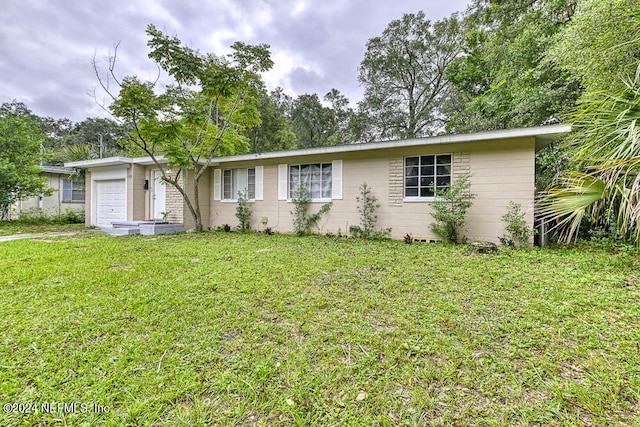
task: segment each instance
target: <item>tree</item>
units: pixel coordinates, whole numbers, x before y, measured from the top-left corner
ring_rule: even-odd
[[[73,127],[73,122],[67,118],[60,119],[56,119],[49,117],[41,117],[36,115],[30,110],[26,104],[14,100],[12,102],[3,104],[0,110],[0,114],[4,115],[7,114],[16,117],[26,118],[30,121],[36,122],[43,136],[40,146],[40,151],[38,158],[41,163],[47,165],[59,165],[63,163],[63,160],[59,159],[59,153],[64,147],[64,139]]]
[[[14,104],[3,104],[0,110],[0,219],[8,219],[8,212],[11,205],[17,201],[40,194],[51,194],[51,190],[47,186],[47,179],[40,176],[41,169],[39,166],[41,150],[41,145],[45,138],[37,120],[32,115],[28,109],[23,110]]]
[[[378,203],[378,199],[372,193],[371,187],[364,181],[359,188],[360,194],[356,198],[358,212],[360,213],[360,225],[351,225],[349,228],[349,232],[356,237],[367,238],[385,238],[389,236],[391,232],[391,228],[376,230],[377,216],[375,212],[382,206]]]
[[[88,118],[81,122],[65,125],[64,129],[59,129],[60,121],[50,122],[54,119],[48,119],[47,127],[52,130],[43,146],[45,161],[51,165],[61,165],[65,162],[116,156],[127,154],[123,147],[127,134],[127,128],[112,120],[104,118]]]
[[[449,117],[447,132],[461,133],[466,132],[542,125],[559,121],[561,116],[569,110],[579,96],[581,89],[579,84],[557,65],[543,59],[553,44],[554,38],[574,16],[576,0],[545,0],[527,1],[477,0],[464,19],[464,34],[463,54],[448,66],[446,77],[455,89],[446,110]]]
[[[557,64],[545,59],[559,34],[571,21],[575,15],[576,0],[540,0],[530,1],[476,0],[464,18],[464,33],[463,54],[448,66],[446,76],[453,86],[452,95],[444,110],[449,119],[445,131],[452,133],[461,133],[542,125],[562,121],[581,93],[582,87],[569,73]],[[536,187],[538,191],[544,190],[556,174],[568,166],[566,151],[556,142],[536,154]]]
[[[74,127],[74,123],[70,120],[66,118],[59,119],[55,119],[51,117],[42,117],[34,116],[38,122],[42,131],[47,136],[42,144],[42,158],[43,164],[52,165],[62,165],[66,159],[63,154],[66,148],[66,140]]]
[[[634,74],[640,58],[640,26],[640,9],[636,0],[585,0],[578,4],[577,11],[569,24],[563,27],[553,40],[553,44],[547,53],[546,60],[566,71],[588,92],[603,90],[616,90],[623,89],[630,76]]]
[[[449,95],[449,84],[445,78],[445,69],[460,54],[461,42],[461,29],[457,14],[433,24],[425,18],[424,11],[416,14],[405,14],[401,19],[392,21],[386,28],[381,36],[370,39],[367,43],[365,56],[360,65],[358,80],[364,85],[365,92],[359,108],[371,118],[375,131],[376,139],[409,138],[431,135],[441,130],[446,122],[441,110]]]
[[[328,212],[332,206],[332,202],[323,204],[317,212],[313,214],[309,214],[308,212],[311,202],[309,192],[301,183],[295,190],[292,198],[292,202],[294,205],[294,210],[290,212],[293,218],[293,227],[297,236],[302,236],[308,233],[310,229],[318,223],[322,216]]]
[[[349,105],[349,99],[333,87],[324,97],[324,106],[318,94],[304,94],[297,97],[290,105],[289,119],[293,130],[296,135],[299,148],[305,148],[342,145],[352,143],[358,140],[358,129],[354,127],[353,121],[355,114],[353,110]]]
[[[293,103],[290,117],[292,128],[295,133],[297,138],[298,148],[306,148],[328,146],[334,142],[329,138],[335,133],[335,129],[332,119],[332,114],[329,108],[323,106],[317,94],[304,94],[297,97]]]
[[[239,220],[238,231],[245,233],[251,231],[251,216],[252,212],[248,202],[248,195],[246,190],[238,192],[237,199],[236,216]]]
[[[343,145],[355,142],[354,131],[352,127],[352,121],[355,113],[349,105],[349,101],[347,97],[342,94],[339,90],[333,88],[324,96],[324,100],[332,105],[327,111],[333,132],[328,138],[328,145]]]
[[[151,157],[154,164],[161,172],[163,181],[172,186],[181,194],[194,222],[196,231],[203,231],[202,214],[200,208],[199,182],[208,171],[216,156],[230,155],[249,150],[249,145],[246,130],[261,123],[257,106],[265,87],[258,74],[272,68],[268,45],[250,45],[236,41],[231,47],[233,52],[225,57],[201,53],[183,45],[177,37],[166,36],[153,25],[148,25],[146,32],[149,37],[150,56],[173,82],[161,88],[156,82],[143,81],[131,75],[119,81],[114,72],[116,53],[109,60],[109,76],[119,86],[119,94],[112,93],[109,88],[110,80],[101,80],[95,61],[94,66],[102,87],[112,98],[113,102],[109,108],[114,116],[132,128],[127,141],[130,147]],[[188,192],[185,183],[188,178],[193,184]],[[174,167],[174,172],[169,173],[168,167]]]
[[[596,92],[582,99],[574,115],[574,131],[567,143],[579,169],[562,174],[542,197],[541,204],[548,219],[558,223],[561,237],[566,241],[573,240],[584,217],[589,214],[592,226],[598,225],[608,230],[611,221],[617,225],[614,232],[618,237],[628,238],[640,244],[640,132],[636,124],[640,121],[640,66],[635,79],[627,82],[625,88],[614,92]]]
[[[251,128],[247,129],[246,135],[250,142],[250,152],[256,153],[287,150],[296,148],[296,136],[292,129],[286,114],[286,106],[278,102],[282,92],[272,91],[271,95],[263,94],[257,106],[260,115],[261,123]]]
[[[69,155],[74,147],[86,147],[87,155],[86,159],[92,159],[117,156],[126,154],[123,145],[126,139],[128,131],[126,127],[110,119],[104,118],[88,118],[83,121],[75,124],[63,142],[64,144],[64,150],[63,155],[66,161],[70,161]]]
[[[510,201],[507,205],[507,211],[501,218],[505,226],[505,231],[509,234],[499,237],[501,244],[511,247],[524,247],[528,245],[529,239],[535,232],[535,229],[529,228],[526,221],[526,212],[522,211],[522,207],[520,203]]]
[[[584,218],[588,217],[592,226],[600,226],[617,237],[631,239],[640,245],[640,145],[640,134],[637,124],[640,120],[640,35],[637,24],[640,20],[640,11],[635,2],[628,0],[614,1],[586,1],[581,4],[573,20],[558,36],[549,58],[571,73],[574,80],[578,81],[585,90],[576,107],[567,118],[573,123],[573,131],[564,144],[575,166],[573,170],[561,175],[542,197],[541,204],[548,220],[555,222],[561,238],[566,241],[572,240]]]

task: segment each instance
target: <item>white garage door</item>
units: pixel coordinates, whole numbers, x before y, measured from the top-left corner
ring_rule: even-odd
[[[110,227],[113,221],[122,221],[126,220],[125,203],[126,192],[124,179],[111,180],[96,181],[96,225],[100,227]]]

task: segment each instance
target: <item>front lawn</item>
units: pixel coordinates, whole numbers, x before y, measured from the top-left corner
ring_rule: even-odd
[[[79,232],[77,233],[88,231],[84,224],[58,224],[46,223],[36,224],[22,223],[18,221],[0,221],[0,236],[23,234],[28,234],[52,232]]]
[[[639,425],[640,419],[640,258],[597,251],[561,250],[502,251],[496,255],[464,255],[464,247],[304,237],[209,233],[200,235],[61,238],[0,243],[0,395],[3,406],[0,425],[355,425]]]

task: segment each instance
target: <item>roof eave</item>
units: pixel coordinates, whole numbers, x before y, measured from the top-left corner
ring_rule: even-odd
[[[65,167],[72,167],[86,169],[98,167],[118,166],[134,164],[147,165],[151,165],[155,164],[152,157],[138,157],[134,158],[118,156],[119,157],[112,157],[100,159],[95,159],[72,162],[65,162]],[[166,159],[162,156],[157,156],[156,160],[161,163],[166,163]]]
[[[465,134],[449,134],[430,137],[346,145],[327,147],[321,147],[274,152],[245,154],[215,158],[211,164],[216,165],[226,162],[252,161],[327,154],[367,151],[427,145],[452,144],[531,137],[535,139],[535,150],[539,151],[561,136],[571,131],[571,124],[557,124],[537,127],[487,131]],[[151,165],[155,164],[154,160],[150,157],[131,158],[127,157],[112,157],[103,159],[97,159],[65,163],[65,167],[89,168],[135,164],[146,165]],[[161,163],[168,163],[162,155],[155,158]]]
[[[378,142],[327,147],[323,147],[263,153],[256,153],[216,158],[215,163],[272,159],[277,158],[297,157],[326,154],[363,151],[425,145],[452,144],[529,137],[534,137],[536,141],[536,151],[540,150],[571,130],[571,124],[558,124],[538,127],[479,132],[468,134],[452,134],[430,137]]]

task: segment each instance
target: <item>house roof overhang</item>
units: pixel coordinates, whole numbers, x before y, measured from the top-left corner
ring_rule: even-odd
[[[247,154],[216,158],[217,163],[227,162],[257,160],[339,153],[389,149],[402,147],[425,146],[443,144],[452,144],[531,137],[535,138],[535,148],[536,152],[545,147],[558,138],[571,131],[571,124],[559,124],[538,127],[479,132],[467,134],[453,134],[430,137],[347,145],[293,150],[275,152]]]
[[[480,132],[465,134],[451,134],[429,137],[346,145],[327,147],[322,147],[273,152],[245,154],[215,158],[212,165],[229,162],[260,160],[319,155],[390,149],[403,147],[426,146],[443,144],[478,143],[499,140],[522,138],[535,138],[535,150],[538,151],[563,135],[571,131],[571,124],[557,124],[545,126]],[[150,157],[131,158],[127,157],[113,157],[107,158],[65,163],[66,167],[90,168],[130,164],[153,165],[155,161]],[[166,163],[166,159],[160,156],[156,159],[161,163]]]
[[[54,166],[41,165],[40,167],[44,173],[56,174],[63,175],[71,175],[75,173],[76,171],[72,168],[68,167]]]
[[[86,160],[73,162],[66,162],[65,167],[73,167],[87,169],[99,167],[117,166],[133,164],[146,165],[154,165],[155,163],[152,157],[125,157],[120,156],[116,157],[112,157],[99,159]],[[162,155],[155,158],[160,163],[166,163],[166,160]]]

